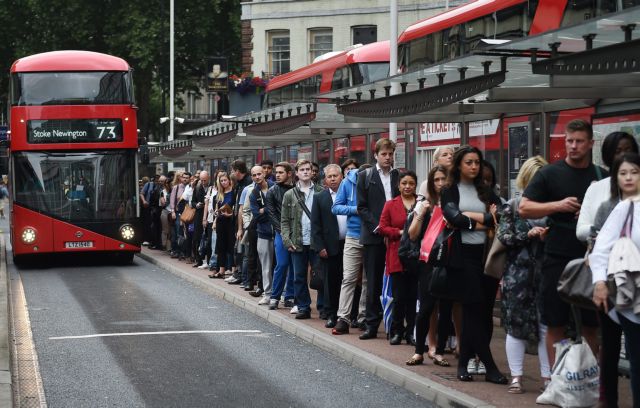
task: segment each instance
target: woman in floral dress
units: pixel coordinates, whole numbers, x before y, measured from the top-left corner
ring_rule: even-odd
[[[506,332],[506,351],[512,379],[508,389],[510,393],[524,393],[522,386],[523,367],[525,350],[528,341],[537,342],[542,381],[546,383],[550,377],[550,369],[544,340],[546,328],[538,322],[536,263],[541,260],[543,240],[547,230],[546,219],[528,220],[520,218],[518,212],[519,198],[514,198],[505,205],[496,236],[507,248],[507,260],[501,286],[501,303],[504,327]],[[542,157],[538,156],[529,159],[523,164],[516,180],[517,187],[523,191],[536,172],[547,163]]]

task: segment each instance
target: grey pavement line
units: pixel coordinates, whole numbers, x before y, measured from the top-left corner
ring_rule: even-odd
[[[0,406],[13,407],[13,402],[12,381],[10,356],[9,339],[9,300],[8,295],[9,281],[7,271],[5,238],[3,234],[0,234]]]
[[[260,307],[256,301],[243,297],[212,282],[208,278],[193,275],[163,260],[141,252],[137,256],[201,288],[217,297],[248,311],[266,320],[276,326],[328,352],[354,366],[367,371],[391,383],[404,388],[435,404],[439,407],[472,408],[496,408],[486,402],[418,375],[411,371],[395,365],[377,356],[360,349],[285,316],[280,313]]]

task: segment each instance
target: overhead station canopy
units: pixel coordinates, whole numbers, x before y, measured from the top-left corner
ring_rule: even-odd
[[[345,122],[343,115],[337,113],[334,103],[309,102],[286,104],[236,117],[226,118],[220,122],[180,134],[192,137],[189,139],[181,139],[168,142],[150,148],[151,162],[179,161],[204,158],[208,159],[253,154],[255,150],[277,146],[306,143],[330,136],[342,136],[381,132],[388,130],[388,124],[362,124]]]
[[[637,26],[640,30],[640,6],[571,26],[515,41],[487,45],[473,54],[368,84],[319,95],[319,99],[332,100],[348,122],[377,122],[390,120],[398,122],[464,122],[498,118],[505,115],[516,115],[592,106],[597,103],[606,103],[610,100],[638,99],[640,92],[640,34],[633,30]]]

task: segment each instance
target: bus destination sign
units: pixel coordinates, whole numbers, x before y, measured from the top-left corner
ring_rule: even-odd
[[[122,123],[120,119],[53,119],[49,120],[29,120],[27,127],[27,143],[90,143],[113,142],[121,142],[123,139],[123,134]]]

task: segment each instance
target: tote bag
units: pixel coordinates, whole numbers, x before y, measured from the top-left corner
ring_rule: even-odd
[[[184,224],[188,224],[192,222],[195,216],[196,209],[187,204],[184,209],[180,217],[180,219]]]
[[[419,260],[426,262],[428,262],[430,254],[436,240],[445,229],[446,225],[442,211],[440,207],[436,206],[434,209],[430,220],[421,243]]]

